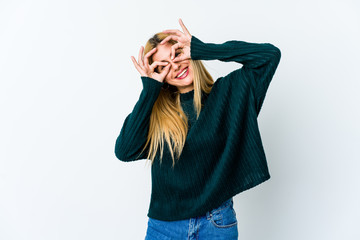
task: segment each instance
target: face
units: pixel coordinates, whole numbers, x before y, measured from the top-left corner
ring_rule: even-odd
[[[171,51],[171,43],[165,43],[167,44],[157,46],[157,50],[152,56],[153,61],[161,61],[170,63],[170,68],[168,73],[163,81],[171,85],[176,86],[181,93],[185,93],[189,91],[193,90],[193,73],[191,65],[189,60],[185,60],[177,62],[173,62],[170,57]],[[158,66],[156,70],[159,72],[163,71],[164,66]],[[177,49],[175,53],[176,57],[180,53],[181,49]]]

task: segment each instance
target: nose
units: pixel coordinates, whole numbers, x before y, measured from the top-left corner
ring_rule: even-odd
[[[171,66],[174,70],[178,70],[178,69],[180,65],[178,62],[176,62],[170,61]]]

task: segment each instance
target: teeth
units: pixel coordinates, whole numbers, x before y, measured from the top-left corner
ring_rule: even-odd
[[[177,78],[181,77],[187,70],[187,67],[186,70],[185,68],[183,72],[179,74]]]

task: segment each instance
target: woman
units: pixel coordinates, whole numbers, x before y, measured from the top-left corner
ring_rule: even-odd
[[[252,43],[232,40],[221,44],[205,43],[189,33],[180,18],[179,22],[183,31],[175,30],[167,30],[154,35],[139,52],[138,62],[132,56],[132,60],[141,77],[143,88],[139,98],[132,111],[126,118],[115,145],[115,153],[118,159],[128,162],[143,159],[151,159],[152,190],[148,215],[149,219],[146,239],[238,239],[237,220],[232,197],[269,179],[270,176],[257,122],[257,118],[263,103],[266,92],[280,60],[281,51],[270,43]],[[241,63],[242,67],[214,81],[200,60],[216,60],[227,62],[231,61]]]

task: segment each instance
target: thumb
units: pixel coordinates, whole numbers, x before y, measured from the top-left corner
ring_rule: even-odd
[[[171,64],[169,64],[165,66],[162,72],[162,76],[166,76],[168,74],[170,67]]]

